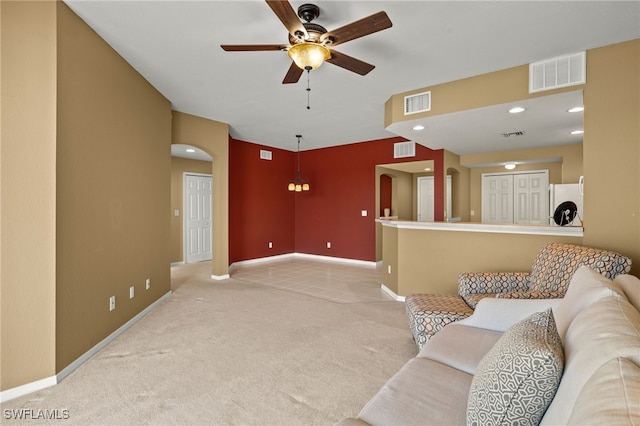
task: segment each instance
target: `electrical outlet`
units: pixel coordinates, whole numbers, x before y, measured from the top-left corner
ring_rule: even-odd
[[[134,298],[135,292],[135,287],[133,286],[130,287],[130,291],[129,293],[130,299]]]
[[[146,278],[145,286],[146,290],[150,289],[151,284],[151,280],[148,278],[147,280]]]
[[[331,242],[327,242],[327,248],[329,248],[330,250],[331,246]]]
[[[367,210],[362,210],[361,212],[361,216],[366,217],[368,213]]]
[[[115,309],[115,305],[116,301],[115,296],[111,296],[109,300],[109,310],[112,311]]]
[[[470,213],[471,216],[475,216],[475,211],[473,210],[471,210]]]
[[[269,249],[273,248],[273,243],[271,242],[268,243],[268,247]]]
[[[391,265],[388,265],[388,269],[387,267],[388,271],[388,274],[391,274]]]

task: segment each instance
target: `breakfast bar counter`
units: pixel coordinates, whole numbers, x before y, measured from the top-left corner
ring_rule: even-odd
[[[547,243],[560,242],[575,244],[582,244],[583,228],[566,226],[501,224],[454,222],[423,222],[396,220],[376,219],[379,236],[382,289],[396,299],[402,300],[405,295],[416,293],[432,293],[457,294],[457,276],[463,272],[507,272],[529,271],[539,249]]]

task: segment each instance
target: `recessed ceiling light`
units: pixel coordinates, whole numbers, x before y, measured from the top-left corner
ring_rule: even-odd
[[[527,109],[523,107],[514,107],[508,110],[510,111],[507,112],[514,114],[523,112]]]
[[[413,127],[413,130],[419,131],[417,130],[423,130],[425,127],[422,125],[417,125]]]
[[[573,135],[583,134],[585,132],[582,130],[575,130],[570,133]]]
[[[186,152],[190,153],[194,153],[196,152],[195,149],[189,148],[185,150],[187,151]]]
[[[514,163],[507,163],[504,165],[505,169],[510,170],[512,170],[516,168],[516,164]]]
[[[425,171],[431,171],[431,168],[428,167],[423,170]]]
[[[584,111],[584,107],[582,106],[577,106],[567,110],[567,112],[573,113],[576,112],[580,112]]]

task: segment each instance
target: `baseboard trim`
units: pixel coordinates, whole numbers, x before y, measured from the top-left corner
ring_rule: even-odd
[[[225,274],[223,275],[211,275],[211,279],[216,280],[223,280],[231,278],[229,274]]]
[[[271,256],[260,258],[245,260],[232,263],[229,267],[230,270],[235,267],[239,266],[255,264],[290,258],[303,258],[345,263],[355,264],[367,266],[375,266],[378,264],[373,261],[366,261],[353,259],[333,257],[329,256],[308,254],[304,253],[289,253],[285,254]]]
[[[127,330],[154,309],[172,295],[172,291],[169,291],[154,302],[104,339],[82,355],[62,370],[57,375],[57,382],[59,383],[67,377],[74,371],[87,361],[93,356]]]
[[[385,293],[391,297],[395,300],[401,302],[405,302],[405,298],[406,297],[397,295],[397,294],[383,284],[381,284],[381,290]]]
[[[108,336],[74,361],[62,370],[56,375],[29,383],[0,392],[0,402],[5,402],[58,384],[93,356],[127,330],[164,301],[171,296],[172,292],[169,291]]]
[[[57,384],[56,376],[52,376],[42,379],[29,383],[13,388],[0,392],[0,404],[16,398],[41,390],[54,386]]]
[[[172,267],[178,266],[185,265],[185,262],[183,261],[179,261],[177,262],[173,262],[169,265]]]

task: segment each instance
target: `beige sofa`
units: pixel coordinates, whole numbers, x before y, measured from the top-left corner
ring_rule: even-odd
[[[640,424],[640,279],[630,275],[620,275],[613,281],[584,266],[575,271],[564,299],[544,299],[532,300],[487,298],[479,302],[473,315],[461,321],[448,325],[427,342],[417,356],[405,364],[370,400],[355,418],[341,420],[340,425],[379,425],[534,424],[565,425]]]

